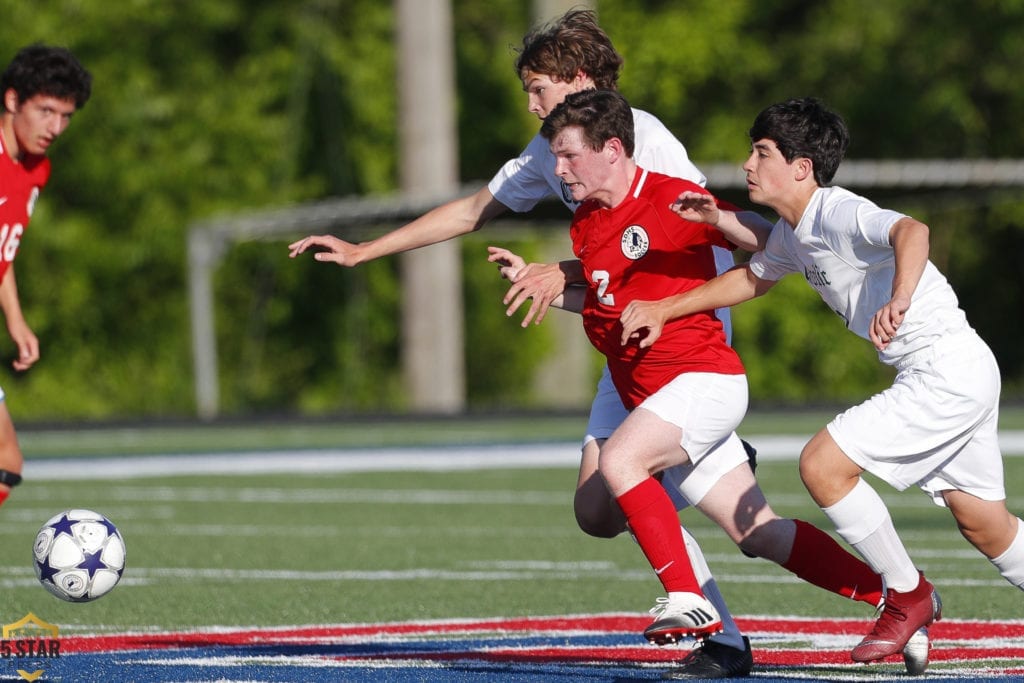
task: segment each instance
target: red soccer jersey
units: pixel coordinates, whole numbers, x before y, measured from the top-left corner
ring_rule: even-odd
[[[707,192],[692,182],[638,169],[627,198],[613,209],[604,208],[593,202],[584,202],[576,212],[570,231],[575,255],[581,260],[588,287],[582,314],[586,332],[593,345],[606,356],[611,375],[625,407],[632,410],[647,397],[684,372],[709,372],[740,375],[745,371],[739,357],[727,343],[721,323],[710,310],[667,322],[659,339],[650,347],[641,351],[636,340],[622,346],[620,314],[632,300],[657,300],[693,289],[717,275],[711,246],[734,248],[714,226],[685,221],[667,208],[684,190]]]
[[[16,255],[25,229],[33,212],[36,200],[40,192],[47,183],[50,173],[50,163],[47,157],[36,155],[27,155],[20,163],[11,158],[0,134],[0,280],[1,282]]]

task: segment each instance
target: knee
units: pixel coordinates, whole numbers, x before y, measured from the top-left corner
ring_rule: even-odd
[[[574,512],[576,521],[580,529],[588,535],[599,538],[612,538],[622,533],[626,528],[625,518],[618,507],[606,494],[601,501],[592,495],[582,495],[578,491],[574,501]]]
[[[801,480],[806,487],[810,487],[819,480],[820,474],[820,469],[818,466],[818,452],[814,445],[814,440],[805,446],[800,454],[798,467]]]

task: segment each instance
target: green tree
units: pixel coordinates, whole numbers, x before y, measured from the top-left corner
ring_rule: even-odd
[[[209,0],[202,2],[55,0],[44,3],[7,3],[0,33],[7,59],[23,44],[39,41],[71,47],[95,76],[94,96],[53,149],[54,172],[18,255],[19,283],[28,320],[42,341],[43,359],[29,374],[0,376],[16,420],[189,415],[194,411],[185,272],[185,228],[197,220],[326,197],[386,193],[398,185],[393,11],[390,4],[363,0]],[[711,0],[688,2],[601,0],[598,16],[627,60],[620,87],[634,105],[655,113],[683,140],[698,165],[745,158],[749,122],[768,103],[796,95],[818,95],[845,114],[853,135],[852,158],[1024,158],[1024,93],[1016,77],[1024,68],[1024,4],[1010,0],[941,3],[907,0],[886,3]],[[223,402],[228,412],[382,410],[403,406],[398,357],[398,262],[390,258],[349,271],[285,258],[283,242],[252,242],[231,250],[216,277]],[[1004,372],[1004,396],[1024,396],[1024,351],[1018,342],[1023,293],[1015,264],[1003,255],[1024,240],[1024,205],[1018,193],[995,190],[866,192],[879,202],[914,214],[932,226],[933,258],[950,277],[970,318],[996,351]],[[848,400],[888,381],[866,342],[851,337],[806,287],[795,281],[737,310],[737,344],[747,363],[755,400]],[[453,0],[462,180],[485,180],[538,130],[512,70],[513,49],[532,22],[529,2]],[[545,333],[511,337],[495,298],[502,288],[474,244],[464,241],[472,405],[524,405],[531,399],[522,379],[546,349]],[[348,235],[357,239],[389,227],[376,225]],[[569,220],[559,206],[541,209]]]

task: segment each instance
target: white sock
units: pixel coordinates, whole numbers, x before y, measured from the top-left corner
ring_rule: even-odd
[[[864,479],[859,479],[857,485],[842,499],[834,505],[822,509],[836,527],[837,533],[861,555],[869,566],[885,580],[887,589],[903,592],[913,591],[919,584],[919,573],[896,532],[886,506],[875,490]]]
[[[746,650],[742,635],[729,610],[697,542],[686,529],[682,527],[683,538],[694,573],[700,585],[705,598],[713,604],[717,610],[722,621],[723,631],[709,638],[717,643],[740,650]]]
[[[1024,590],[1024,522],[1018,518],[1017,533],[1007,550],[997,557],[990,560],[1005,578],[1013,585]]]

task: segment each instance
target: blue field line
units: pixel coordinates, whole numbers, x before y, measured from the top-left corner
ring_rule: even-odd
[[[79,682],[126,681],[137,683],[190,682],[247,683],[307,683],[314,681],[349,683],[536,683],[621,683],[662,680],[667,667],[650,668],[622,663],[506,663],[469,659],[436,667],[398,661],[383,665],[335,667],[314,661],[305,662],[283,647],[277,655],[260,662],[243,657],[237,660],[214,650],[185,652],[179,651],[125,655],[104,653],[71,656],[47,665],[45,681]],[[873,674],[863,671],[853,673],[828,667],[792,667],[776,673],[766,670],[754,672],[747,680],[753,683],[793,683],[797,681],[844,681],[851,683],[882,681],[912,681],[916,683],[947,683],[951,681],[1010,683],[1014,677],[977,671],[945,671],[911,678],[893,669]]]
[[[45,681],[129,681],[136,683],[172,681],[265,682],[320,681],[450,682],[457,683],[485,682],[556,683],[575,681],[619,682],[659,680],[688,651],[669,652],[646,645],[638,632],[622,625],[608,625],[600,630],[586,630],[586,619],[568,618],[561,624],[520,624],[489,620],[479,623],[467,622],[463,628],[448,628],[457,622],[421,622],[420,628],[402,629],[415,622],[391,624],[368,630],[359,626],[313,627],[314,633],[284,629],[239,634],[243,642],[231,638],[231,631],[209,631],[212,642],[202,644],[202,633],[159,646],[160,634],[151,641],[114,643],[97,651],[67,652],[55,659],[0,661],[0,677],[14,669],[45,670]],[[789,681],[845,681],[852,682],[908,680],[901,663],[888,662],[865,666],[821,655],[814,649],[800,651],[807,664],[787,663],[785,641],[806,648],[806,642],[818,643],[826,650],[845,651],[857,636],[836,633],[836,625],[821,624],[821,633],[793,632],[784,619],[749,631],[757,663],[750,679],[761,683]],[[965,651],[953,661],[940,656],[926,675],[913,678],[914,682],[961,680],[1008,682],[1015,679],[1020,669],[1011,662],[972,657],[969,643],[949,643]],[[1005,642],[1005,637],[980,638],[973,647],[991,648]],[[638,652],[657,652],[657,658],[645,657]]]

